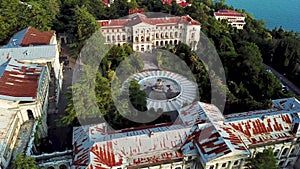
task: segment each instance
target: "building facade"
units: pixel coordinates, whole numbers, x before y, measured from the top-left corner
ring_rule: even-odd
[[[0,155],[1,162],[0,166],[5,168],[9,165],[16,142],[22,124],[30,120],[35,120],[39,119],[40,122],[38,126],[40,130],[39,129],[38,137],[45,137],[47,134],[47,113],[48,103],[49,73],[46,67],[35,64],[26,64],[8,57],[8,60],[0,65],[0,70],[1,74],[0,79],[0,96],[1,114],[0,118],[1,124],[0,139],[1,157]],[[25,152],[26,147],[31,145],[26,145],[20,148]],[[27,143],[29,140],[25,140]]]
[[[245,17],[241,14],[233,10],[219,10],[218,12],[214,12],[214,18],[216,18],[218,20],[227,20],[227,23],[233,27],[239,29],[243,29],[244,25],[246,24],[245,19]]]
[[[55,83],[57,92],[56,96],[58,99],[60,90],[62,86],[62,65],[59,61],[59,46],[57,43],[55,32],[53,31],[42,32],[34,28],[30,27],[17,32],[6,45],[0,48],[0,96],[1,114],[0,119],[1,123],[0,132],[0,168],[7,168],[10,162],[17,154],[22,153],[30,155],[36,151],[34,141],[36,137],[43,138],[47,136],[48,127],[47,126],[47,116],[49,97],[49,87],[52,74],[55,78]]]
[[[194,20],[190,16],[172,17],[168,17],[150,18],[145,15],[140,13],[130,15],[127,19],[103,20],[98,21],[101,26],[101,30],[106,40],[105,39],[106,44],[121,45],[127,43],[132,46],[134,51],[141,52],[149,52],[153,49],[156,48],[169,46],[173,46],[181,42],[188,44],[192,50],[197,50],[198,42],[200,38],[200,33],[201,27],[200,23]]]
[[[42,32],[37,29],[29,27],[18,32],[12,36],[7,45],[3,46],[0,50],[0,54],[4,57],[10,57],[16,59],[25,63],[33,63],[42,64],[48,67],[49,73],[54,74],[56,87],[56,98],[57,105],[59,100],[59,96],[62,89],[63,77],[63,64],[59,60],[59,55],[60,47],[58,43],[57,44],[57,39],[56,35],[54,31],[48,31]]]
[[[105,123],[87,126],[75,127],[73,131],[73,161],[72,168],[77,169],[81,168],[126,169],[138,168],[143,169],[240,169],[247,168],[247,163],[249,159],[265,149],[270,147],[274,149],[274,154],[278,160],[280,168],[286,169],[294,165],[300,154],[300,129],[299,125],[300,109],[300,102],[294,98],[273,100],[273,108],[266,110],[240,113],[224,116],[215,105],[197,102],[181,109],[179,113],[179,120],[172,124],[161,124],[140,128],[133,128],[116,131],[112,131],[109,126]]]

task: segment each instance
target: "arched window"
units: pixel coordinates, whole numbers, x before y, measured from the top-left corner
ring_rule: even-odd
[[[173,45],[173,43],[174,42],[170,41],[170,45]]]
[[[117,35],[117,40],[120,40],[120,35]]]
[[[235,166],[239,164],[239,160],[236,160],[233,165]]]
[[[286,156],[288,152],[289,148],[284,148],[283,152],[282,153],[283,156]]]
[[[160,41],[160,46],[163,46],[163,41]]]
[[[178,42],[177,41],[176,39],[174,42],[174,43],[176,46]]]
[[[159,34],[157,32],[156,34],[156,38],[159,38]]]
[[[156,46],[159,46],[159,42],[157,40],[156,42]]]
[[[161,33],[161,38],[165,38],[163,36],[163,33]]]
[[[123,41],[125,41],[126,40],[126,36],[124,34],[122,37]]]
[[[178,32],[175,32],[175,38],[179,37],[178,36]]]
[[[27,112],[28,118],[29,120],[33,120],[34,118],[34,116],[32,110],[28,109]]]
[[[168,38],[168,32],[166,32],[165,35],[166,38]]]
[[[46,168],[48,169],[56,169],[52,166],[48,167]]]
[[[107,42],[111,41],[110,40],[110,36],[108,34],[107,36]]]
[[[67,166],[64,164],[63,164],[59,166],[59,169],[67,169]]]
[[[112,41],[116,40],[115,39],[115,36],[113,34],[112,36]]]
[[[279,166],[281,167],[284,163],[284,161],[280,161]]]
[[[138,37],[135,37],[135,42],[138,42],[139,38],[138,40]]]
[[[293,155],[297,154],[296,153],[296,149],[298,148],[294,147],[293,147],[290,154]]]

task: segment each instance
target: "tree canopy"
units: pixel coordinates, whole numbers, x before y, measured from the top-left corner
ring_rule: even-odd
[[[18,154],[16,158],[13,163],[14,163],[16,169],[40,169],[39,165],[38,167],[35,160],[35,159],[30,156],[25,156],[22,154]]]
[[[279,169],[277,162],[277,160],[275,156],[274,155],[272,147],[267,149],[263,150],[263,152],[258,152],[255,156],[255,157],[250,160],[250,167],[254,169]]]

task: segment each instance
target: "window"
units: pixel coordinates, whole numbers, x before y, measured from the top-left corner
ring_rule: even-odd
[[[210,169],[214,169],[214,165],[213,165],[208,168]]]
[[[279,153],[280,150],[278,148],[276,151],[275,149],[274,156],[276,156],[277,157]]]
[[[126,36],[124,34],[122,37],[123,41],[125,41],[126,40]]]
[[[28,119],[30,120],[34,119],[34,116],[32,110],[28,109],[27,111]]]
[[[63,164],[59,166],[59,169],[67,169],[67,166]]]
[[[177,167],[174,169],[181,169],[181,167]]]
[[[226,167],[226,164],[228,163],[224,163],[223,162],[222,167]]]
[[[238,162],[240,161],[236,160],[233,165],[238,165],[240,163]]]
[[[194,33],[192,33],[191,36],[191,38],[194,38]]]
[[[289,149],[287,148],[285,148],[282,153],[283,156],[286,156],[287,154]]]
[[[293,148],[292,149],[290,154],[294,155],[296,151],[295,152],[296,148],[295,147]]]
[[[284,163],[284,161],[280,161],[279,166],[282,166]]]

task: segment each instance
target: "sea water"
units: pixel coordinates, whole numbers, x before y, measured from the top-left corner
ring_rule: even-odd
[[[286,30],[292,30],[296,32],[300,33],[300,0],[226,0],[226,4],[229,6],[233,6],[235,8],[241,9],[245,9],[246,11],[254,16],[254,18],[265,21],[265,26],[270,29],[274,29],[275,27],[279,28],[281,26]]]

